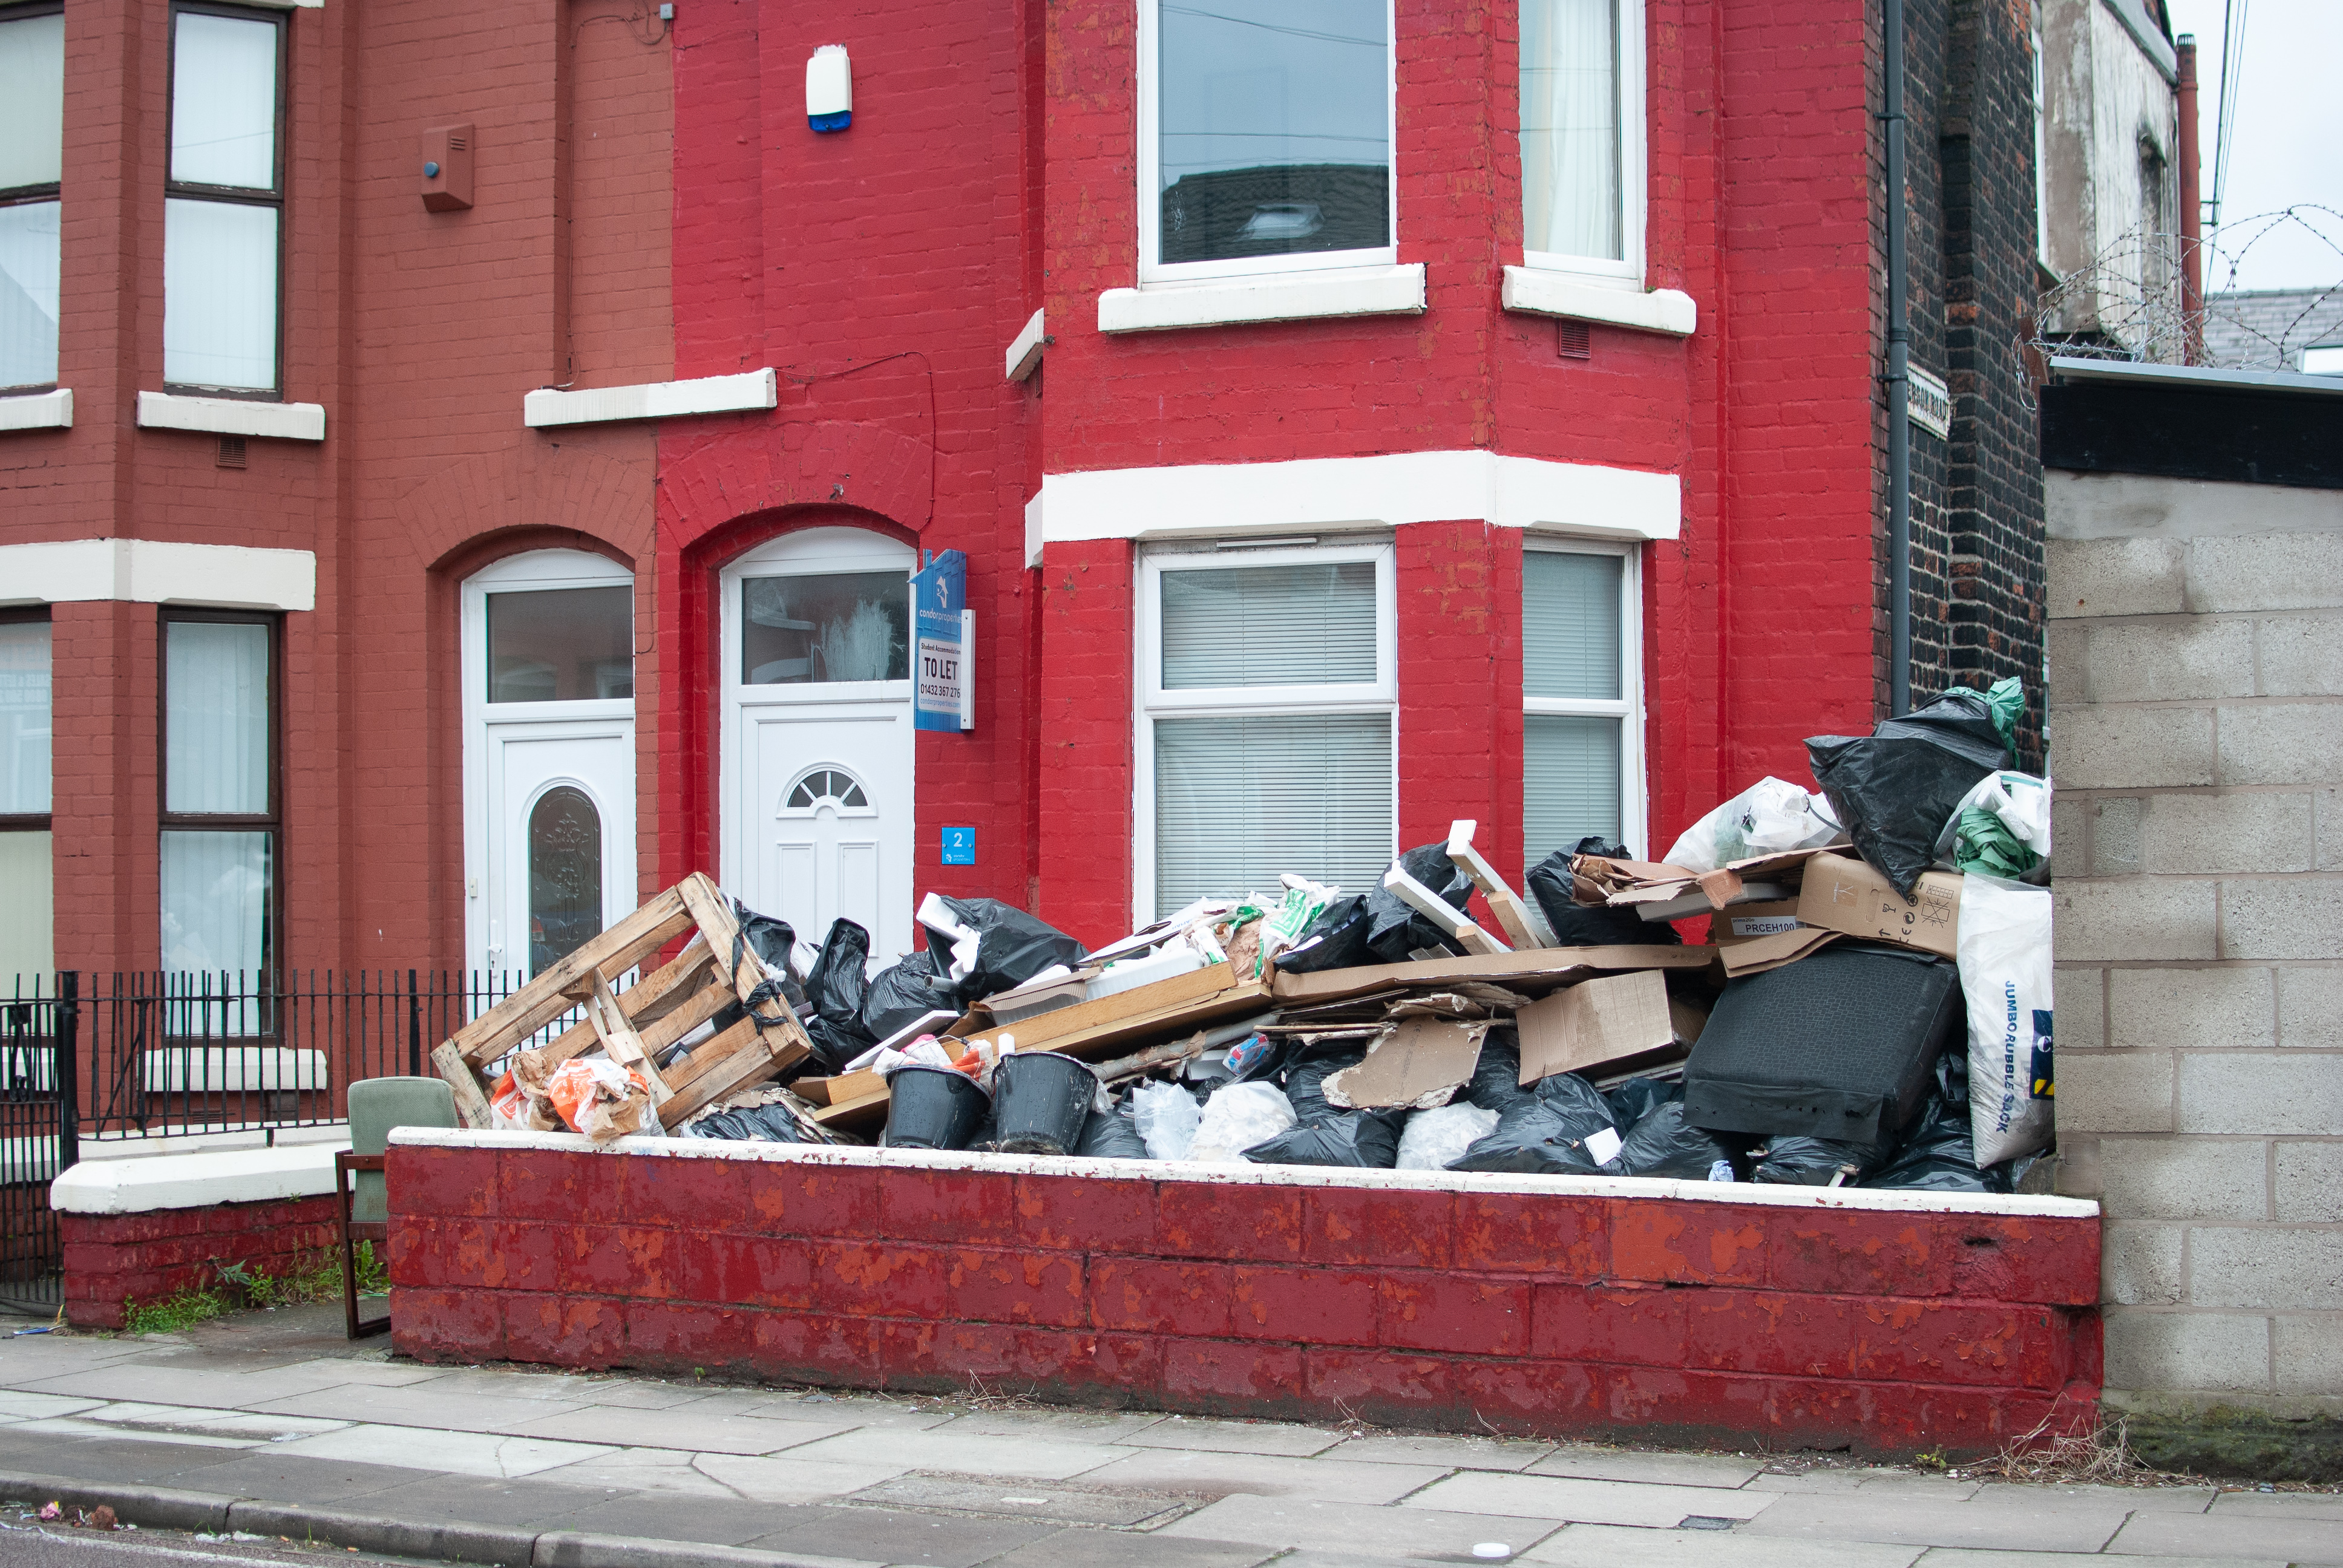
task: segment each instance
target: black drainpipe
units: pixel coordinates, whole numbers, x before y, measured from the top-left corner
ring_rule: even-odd
[[[1885,384],[1888,427],[1888,540],[1891,714],[1905,714],[1911,707],[1910,451],[1908,416],[1908,367],[1909,344],[1906,192],[1904,23],[1903,0],[1884,0],[1885,144],[1886,196],[1887,308]]]

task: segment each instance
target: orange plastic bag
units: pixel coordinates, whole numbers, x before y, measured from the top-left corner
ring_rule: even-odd
[[[557,1067],[546,1083],[547,1098],[570,1128],[603,1144],[628,1134],[656,1130],[648,1082],[638,1073],[604,1058],[572,1058]]]

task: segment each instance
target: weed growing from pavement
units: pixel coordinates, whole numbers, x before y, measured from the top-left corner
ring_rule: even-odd
[[[145,1304],[126,1301],[125,1332],[133,1335],[174,1332],[219,1317],[243,1304],[266,1311],[337,1298],[342,1288],[339,1257],[336,1251],[321,1251],[284,1272],[253,1271],[242,1261],[215,1265],[216,1282]],[[379,1294],[387,1288],[387,1269],[368,1241],[357,1247],[357,1271],[359,1294]]]

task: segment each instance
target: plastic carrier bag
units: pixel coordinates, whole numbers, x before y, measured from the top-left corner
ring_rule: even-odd
[[[1493,1131],[1501,1118],[1497,1111],[1458,1101],[1433,1110],[1410,1112],[1397,1144],[1395,1162],[1397,1169],[1442,1170]]]
[[[1957,937],[1958,966],[1968,1018],[1968,1097],[1976,1164],[1984,1166],[2041,1151],[2051,1144],[2055,1131],[2053,1050],[2052,895],[2048,890],[1971,874],[1963,879]]]
[[[1270,1082],[1236,1083],[1215,1091],[1206,1103],[1186,1158],[1192,1161],[1223,1163],[1242,1161],[1245,1150],[1268,1141],[1297,1125],[1294,1111],[1284,1092]]]
[[[1840,835],[1839,824],[1824,799],[1786,780],[1769,776],[1709,812],[1679,837],[1664,859],[1667,864],[1699,872],[1713,871],[1738,859],[1828,845]]]
[[[1177,1161],[1188,1158],[1202,1114],[1192,1094],[1173,1083],[1142,1082],[1131,1091],[1131,1101],[1134,1124],[1150,1158],[1160,1161]]]
[[[1940,833],[1936,849],[1936,859],[1964,873],[1977,872],[2006,880],[2044,880],[2052,847],[2052,789],[2049,780],[2014,771],[1997,771],[1978,781],[1958,805]]]
[[[576,1057],[561,1062],[546,1081],[546,1096],[568,1126],[601,1144],[628,1134],[658,1131],[659,1124],[652,1111],[648,1082],[638,1073],[605,1058]]]

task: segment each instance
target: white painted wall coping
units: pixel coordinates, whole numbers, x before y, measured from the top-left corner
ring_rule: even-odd
[[[290,440],[323,441],[326,432],[326,413],[321,404],[265,401],[212,397],[143,390],[138,393],[137,424],[141,428],[172,429]]]
[[[1044,311],[1037,309],[1009,347],[1005,356],[1006,378],[1013,382],[1025,380],[1037,367],[1049,342],[1044,327]]]
[[[51,1184],[51,1207],[61,1212],[110,1215],[321,1196],[334,1191],[334,1153],[349,1146],[346,1135],[336,1142],[258,1150],[224,1151],[136,1159],[84,1161],[59,1175]]]
[[[1423,313],[1426,307],[1425,266],[1420,263],[1105,290],[1098,297],[1098,327],[1102,334],[1312,318]]]
[[[46,392],[0,397],[0,431],[49,428],[69,428],[73,422],[73,397],[70,389],[60,387]]]
[[[541,387],[524,395],[524,420],[528,427],[549,427],[578,424],[656,419],[726,412],[773,409],[779,401],[776,370],[769,367],[736,375],[569,391]]]
[[[1604,287],[1544,269],[1505,266],[1501,300],[1507,310],[1556,317],[1596,322],[1669,336],[1689,337],[1697,326],[1697,304],[1688,293],[1669,289],[1640,291]]]
[[[316,607],[317,557],[311,551],[119,538],[96,538],[0,546],[0,605],[107,601],[178,604],[251,609],[310,610]]]
[[[2084,1219],[2098,1217],[2100,1205],[2092,1201],[2051,1196],[1939,1193],[1677,1181],[1673,1179],[1589,1177],[1133,1161],[633,1136],[607,1146],[608,1151],[662,1157],[1093,1178],[1103,1181],[1135,1181],[1263,1186],[1645,1199],[1661,1198],[1757,1206],[1900,1212],[1946,1212]],[[580,1134],[401,1128],[388,1135],[393,1146],[596,1151],[596,1145]]]

